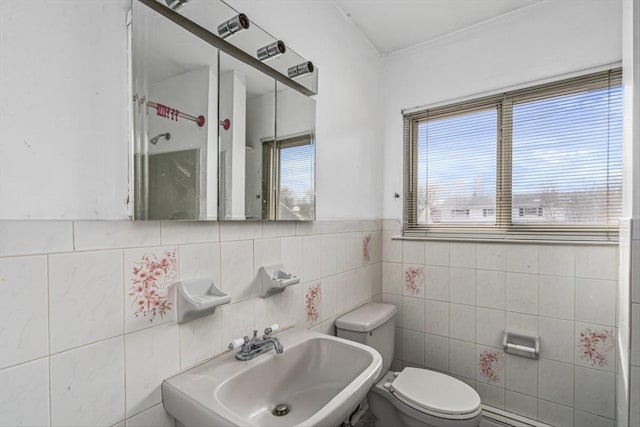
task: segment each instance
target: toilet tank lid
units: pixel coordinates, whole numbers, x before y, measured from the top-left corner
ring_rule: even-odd
[[[368,332],[380,326],[392,318],[398,310],[394,305],[379,303],[369,303],[351,311],[340,317],[335,322],[336,328],[358,332]]]

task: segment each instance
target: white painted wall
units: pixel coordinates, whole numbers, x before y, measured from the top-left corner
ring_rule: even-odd
[[[40,0],[25,2],[0,0],[0,100],[0,128],[3,134],[0,149],[0,218],[83,219],[127,219],[129,142],[128,109],[127,44],[125,14],[130,4],[129,0],[69,0],[58,2]],[[243,1],[231,2],[320,68],[320,94],[318,98],[318,218],[379,218],[381,211],[381,126],[378,119],[380,102],[380,58],[332,2],[296,1],[275,1],[265,2]]]
[[[0,218],[126,218],[126,209],[129,153],[128,114],[127,39],[125,13],[131,2],[126,0],[88,1],[81,0],[17,2],[0,0]]]
[[[441,102],[497,90],[612,63],[621,60],[621,2],[605,0],[541,2],[513,13],[388,57],[384,65],[384,101],[383,184],[382,188],[383,218],[400,218],[402,214],[402,200],[393,198],[394,191],[402,195],[402,109]]]

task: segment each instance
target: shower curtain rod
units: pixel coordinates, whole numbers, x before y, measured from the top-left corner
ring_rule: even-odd
[[[173,120],[177,121],[179,117],[195,122],[199,127],[203,127],[206,122],[205,116],[201,115],[197,117],[180,111],[162,104],[157,103],[152,101],[147,101],[148,106],[156,109],[157,115],[163,117]]]

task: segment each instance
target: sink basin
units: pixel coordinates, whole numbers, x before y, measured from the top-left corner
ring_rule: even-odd
[[[277,335],[286,350],[279,355],[272,351],[245,362],[236,360],[234,351],[208,361],[164,381],[162,385],[162,397],[165,410],[186,426],[339,426],[366,395],[380,371],[382,366],[381,356],[374,349],[352,341],[309,331],[288,330]],[[278,404],[285,404],[288,410],[286,415],[278,416],[271,414]]]

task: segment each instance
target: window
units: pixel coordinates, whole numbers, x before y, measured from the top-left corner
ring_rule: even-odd
[[[537,216],[542,217],[543,215],[543,211],[542,207],[528,207],[524,208],[518,208],[518,215],[519,217],[528,216]]]
[[[405,162],[405,194],[404,235],[409,236],[435,236],[445,234],[449,237],[481,234],[490,238],[567,238],[593,240],[616,240],[622,201],[622,101],[621,70],[617,69],[450,105],[404,114]]]
[[[483,211],[483,217],[495,217],[495,208],[484,208]]]
[[[470,211],[469,209],[452,209],[451,212],[451,217],[469,217]]]
[[[314,148],[312,144],[312,136],[309,132],[300,135],[285,137],[276,141],[271,140],[263,142],[263,170],[266,171],[263,181],[263,218],[267,218],[279,220],[307,220],[314,217],[315,210],[314,179]]]

